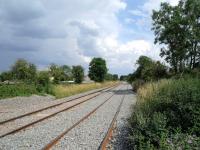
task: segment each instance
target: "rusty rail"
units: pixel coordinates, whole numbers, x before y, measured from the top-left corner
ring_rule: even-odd
[[[33,125],[42,121],[50,118],[62,112],[66,111],[70,109],[87,101],[95,97],[99,96],[102,92],[103,90],[107,90],[108,91],[116,87],[117,86],[119,85],[115,85],[115,86],[110,87],[102,89],[102,90],[90,93],[90,94],[85,95],[81,97],[79,97],[75,99],[72,99],[74,100],[88,96],[96,93],[99,93],[82,101],[73,105],[58,111],[54,113],[49,115],[37,120],[27,124],[23,126],[10,131],[0,136],[0,138],[2,138],[8,135],[10,135],[18,132],[32,126]],[[27,116],[34,114],[38,112],[41,112],[39,111],[35,111],[31,113],[28,113],[28,115],[26,115]],[[67,103],[71,101],[73,100],[70,100],[70,101],[62,102],[62,104]],[[21,118],[25,117],[25,116],[25,115],[21,115],[24,117],[15,117],[18,119]],[[41,111],[43,111],[49,108],[49,107],[47,108],[41,109]],[[11,119],[13,120],[7,121],[8,122],[13,121],[17,119],[15,119]],[[60,105],[58,105],[54,106],[55,107]],[[51,109],[53,107],[53,106],[52,105]]]
[[[122,105],[125,98],[125,94],[124,94],[120,103],[115,114],[108,130],[105,136],[98,149],[99,150],[106,150],[107,148],[108,143],[109,145],[110,139],[111,139],[113,134],[113,130],[115,126],[116,120],[119,113]]]
[[[94,113],[102,106],[114,96],[116,94],[112,94],[109,98],[107,98],[104,102],[99,105],[94,109],[82,118],[69,128],[59,135],[44,147],[42,150],[50,150],[53,146],[57,144],[62,137],[63,137],[70,131],[86,119],[91,115]]]

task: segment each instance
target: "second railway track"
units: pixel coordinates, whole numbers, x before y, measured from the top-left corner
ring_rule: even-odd
[[[76,127],[85,120],[93,114],[101,107],[112,98],[115,94],[113,94],[105,100],[99,105],[96,107],[83,117],[74,124],[59,135],[47,144],[42,150],[49,150],[59,142],[59,140],[60,140],[69,132]],[[106,150],[106,145],[108,144],[109,140],[109,139],[111,135],[110,135],[112,131],[114,123],[116,120],[117,116],[119,112],[125,97],[125,94],[124,94],[118,107],[113,119],[106,135],[105,136],[104,140],[103,140],[101,145],[100,143],[99,149],[102,150]]]
[[[60,102],[56,104],[40,109],[32,112],[26,113],[22,115],[0,122],[0,138],[2,138],[8,135],[13,134],[32,126],[35,124],[52,117],[64,111],[66,111],[89,100],[100,95],[101,94],[106,91],[108,91],[116,87],[117,85],[109,87],[107,87],[102,89],[85,95],[66,101]],[[27,123],[24,123],[24,119],[25,121]]]

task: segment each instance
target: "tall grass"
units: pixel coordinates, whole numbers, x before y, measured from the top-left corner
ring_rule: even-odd
[[[105,82],[103,83],[95,83],[81,84],[65,85],[57,85],[53,87],[53,95],[57,98],[61,98],[69,96],[80,93],[88,91],[94,89],[102,88],[108,86],[114,85],[118,82]]]
[[[130,147],[134,149],[198,149],[200,146],[200,79],[186,78],[188,79],[170,80],[162,80],[158,82],[150,83],[146,84],[138,90],[138,99],[136,105],[134,106],[132,115],[129,120],[130,126]]]

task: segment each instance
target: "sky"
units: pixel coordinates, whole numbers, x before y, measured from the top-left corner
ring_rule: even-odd
[[[37,65],[40,70],[48,68],[49,64],[54,63],[60,65],[82,65],[87,72],[88,68],[88,65],[93,57],[101,57],[105,59],[110,73],[121,75],[131,73],[138,67],[135,64],[140,55],[145,55],[157,60],[163,60],[159,57],[160,45],[154,45],[154,35],[151,29],[152,25],[151,16],[153,9],[158,10],[161,2],[168,2],[172,5],[177,5],[178,0],[0,0],[0,72],[9,70],[12,64],[19,58],[23,58]]]

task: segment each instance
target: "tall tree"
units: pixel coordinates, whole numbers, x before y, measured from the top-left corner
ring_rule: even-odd
[[[84,71],[83,67],[79,65],[80,66],[73,66],[72,71],[72,73],[76,83],[82,83],[82,82],[84,78]]]
[[[184,70],[184,68],[188,67],[192,70],[196,64],[200,62],[199,54],[200,36],[200,0],[181,0],[177,6],[172,6],[168,3],[162,3],[159,11],[153,11],[152,19],[153,19],[153,29],[156,37],[155,42],[163,45],[160,55],[165,58],[166,61],[171,64],[175,72],[180,72]]]
[[[36,76],[36,72],[37,70],[35,65],[31,63],[28,63],[26,60],[22,59],[18,59],[12,67],[11,72],[12,72],[15,79],[22,80],[29,80],[33,81],[34,80]]]
[[[104,59],[100,58],[93,58],[89,65],[89,75],[90,79],[91,79],[97,82],[103,82],[106,76],[107,72],[108,68],[107,70],[106,61]]]
[[[65,80],[71,80],[73,77],[72,78],[73,74],[72,76],[72,71],[71,67],[70,67],[67,65],[62,65],[64,66],[61,66],[62,71],[63,70]]]

